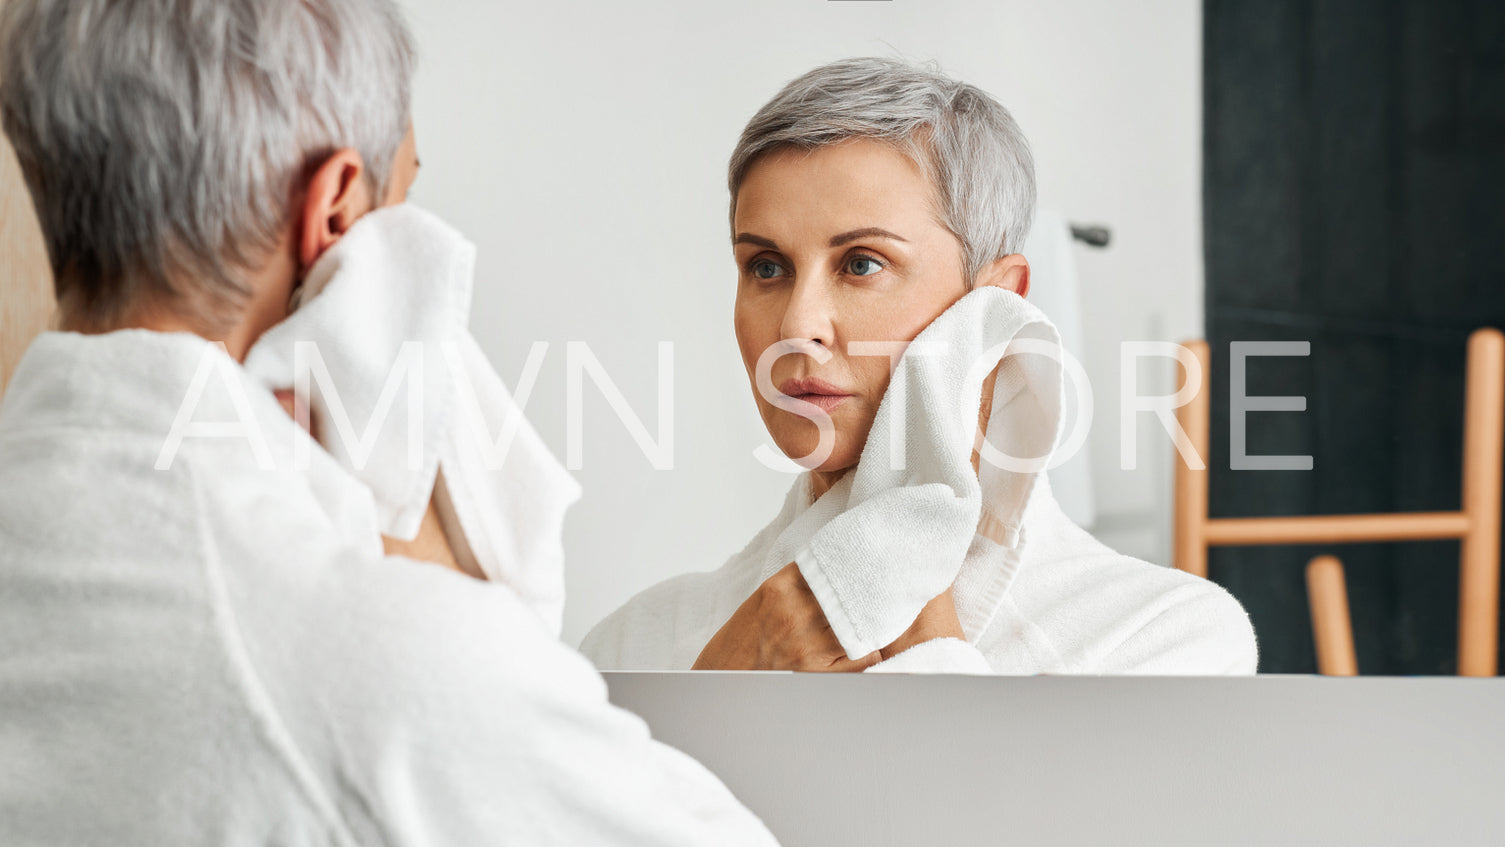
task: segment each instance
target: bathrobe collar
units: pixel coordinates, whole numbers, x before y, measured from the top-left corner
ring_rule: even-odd
[[[48,331],[33,341],[19,364],[0,407],[0,429],[8,432],[78,430],[107,431],[122,437],[150,438],[161,444],[158,467],[170,467],[177,451],[167,447],[175,433],[185,440],[215,439],[217,461],[249,462],[266,469],[282,467],[291,459],[290,447],[299,430],[269,391],[253,382],[223,346],[190,333],[127,329],[100,334]]]

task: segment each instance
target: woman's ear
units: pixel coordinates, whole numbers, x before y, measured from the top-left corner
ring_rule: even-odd
[[[356,221],[373,207],[373,200],[360,153],[352,148],[343,148],[334,152],[315,169],[306,186],[297,239],[300,274],[307,271]]]
[[[978,277],[977,286],[992,285],[1013,291],[1021,297],[1027,297],[1030,284],[1030,269],[1027,259],[1021,254],[1015,253],[997,259],[984,268]]]

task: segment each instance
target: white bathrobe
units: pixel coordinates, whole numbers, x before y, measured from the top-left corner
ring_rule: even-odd
[[[1070,521],[1055,502],[1043,469],[1059,437],[1063,380],[1059,359],[1038,353],[1057,350],[1060,338],[1045,315],[1011,291],[985,286],[965,295],[921,332],[894,371],[893,387],[884,395],[858,465],[813,504],[808,473],[796,480],[779,515],[719,571],[678,576],[640,593],[589,632],[581,648],[599,667],[613,669],[689,669],[710,638],[759,585],[790,561],[796,561],[848,656],[856,658],[885,646],[906,630],[927,600],[951,585],[964,638],[934,639],[874,665],[870,670],[973,673],[1200,674],[1254,673],[1257,649],[1248,616],[1231,594],[1207,580],[1116,554]],[[1002,455],[1040,461],[983,461],[980,479],[969,463],[974,428],[961,419],[977,415],[985,372],[999,364],[986,439]],[[902,433],[904,463],[895,465],[890,442]]]
[[[382,555],[371,493],[315,448],[308,470],[290,470],[296,440],[308,438],[222,348],[191,335],[128,330],[95,336],[48,332],[31,345],[0,406],[0,844],[224,845],[769,844],[774,840],[708,771],[688,757],[651,739],[642,720],[607,703],[604,683],[584,659],[558,642],[507,586],[479,582],[436,566]],[[189,434],[175,454],[163,446],[196,375],[206,378],[191,419],[242,426],[241,433]]]
[[[962,565],[962,578],[1001,577],[1004,589],[989,621],[968,632],[969,615],[963,615],[965,639],[939,639],[921,644],[868,668],[872,672],[942,672],[1016,674],[1094,674],[1211,675],[1255,673],[1257,648],[1250,620],[1238,601],[1216,584],[1188,573],[1117,554],[1075,524],[1061,511],[1042,475],[1022,516],[1027,542],[1015,567],[1005,548],[978,534]],[[682,574],[644,590],[598,624],[585,638],[580,649],[603,670],[689,670],[707,642],[760,583],[760,572],[744,550],[716,571]],[[747,548],[760,548],[810,506],[809,474],[799,476],[778,516]],[[958,607],[971,601],[958,586]]]

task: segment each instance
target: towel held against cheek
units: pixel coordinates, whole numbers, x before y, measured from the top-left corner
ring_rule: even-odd
[[[442,472],[441,519],[463,532],[463,546],[489,580],[509,585],[558,633],[564,601],[562,527],[565,510],[580,497],[580,487],[543,444],[467,329],[476,247],[436,216],[410,204],[373,211],[361,219],[313,265],[295,298],[293,314],[264,334],[248,353],[244,367],[271,390],[293,388],[308,399],[320,445],[373,492],[382,534],[407,541],[416,536]]]
[[[952,585],[964,632],[973,636],[987,627],[1015,569],[997,569],[985,574],[962,573],[963,562],[975,539],[1012,549],[1015,563],[1023,542],[1023,509],[1055,446],[1061,418],[1062,373],[1059,334],[1043,313],[1015,293],[991,285],[969,292],[922,331],[906,349],[896,367],[856,467],[774,540],[763,561],[764,579],[792,560],[798,564],[848,657],[859,658],[892,643],[913,624],[924,605]],[[999,365],[985,445],[976,436],[982,387],[995,365]],[[984,452],[977,472],[970,463],[974,445]]]

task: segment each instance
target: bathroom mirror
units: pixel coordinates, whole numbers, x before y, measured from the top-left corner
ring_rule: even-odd
[[[1141,396],[1173,394],[1181,378],[1173,358],[1127,356],[1124,344],[1208,338],[1212,345],[1211,511],[1218,516],[1457,510],[1459,502],[1464,340],[1474,327],[1505,323],[1504,269],[1490,234],[1502,233],[1502,80],[1499,63],[1499,12],[1486,4],[1345,6],[1294,0],[1027,3],[990,0],[775,0],[525,4],[407,2],[421,52],[413,110],[423,169],[411,199],[450,220],[479,245],[472,328],[544,439],[573,470],[586,492],[566,523],[568,575],[565,637],[571,644],[635,593],[674,574],[718,568],[777,513],[794,478],[754,457],[769,441],[750,392],[731,324],[737,276],[728,231],[727,160],[747,119],[789,80],[825,62],[858,55],[927,60],[994,95],[1018,120],[1034,152],[1041,210],[1084,231],[1064,247],[1070,266],[1039,273],[1030,300],[1045,301],[1090,380],[1094,410],[1084,448],[1050,476],[1068,515],[1116,550],[1163,566],[1171,563],[1175,446],[1153,413],[1123,414],[1124,376]],[[1458,548],[1454,541],[1326,548],[1281,546],[1213,551],[1211,575],[1245,603],[1261,639],[1261,673],[1316,670],[1302,567],[1317,552],[1344,555],[1361,672],[1454,673]],[[1230,341],[1309,341],[1310,355],[1249,359],[1247,394],[1307,397],[1305,411],[1251,412],[1247,453],[1313,457],[1313,471],[1230,471],[1228,395]],[[1074,280],[1074,298],[1050,287],[1050,273]]]

